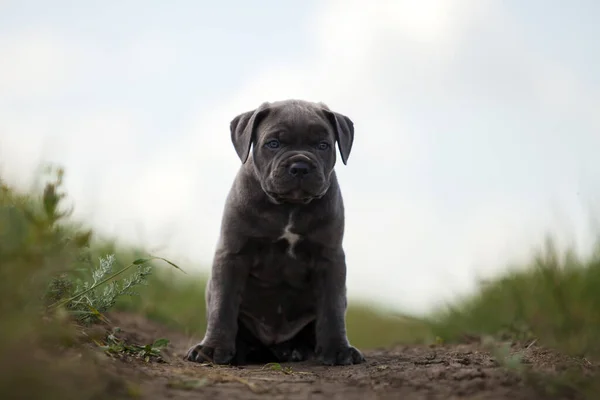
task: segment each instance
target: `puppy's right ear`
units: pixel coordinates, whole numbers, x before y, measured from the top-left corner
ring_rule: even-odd
[[[251,145],[256,140],[256,129],[258,125],[267,114],[269,110],[269,103],[264,101],[257,109],[243,113],[235,117],[230,123],[230,130],[232,143],[243,165],[246,162],[250,151]]]

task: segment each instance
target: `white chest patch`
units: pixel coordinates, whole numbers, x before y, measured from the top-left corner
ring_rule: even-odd
[[[288,247],[287,252],[290,257],[295,258],[296,256],[294,252],[295,246],[297,242],[301,239],[301,236],[291,231],[292,227],[293,229],[292,217],[291,214],[288,223],[284,229],[282,234],[278,239],[285,239],[288,243]]]

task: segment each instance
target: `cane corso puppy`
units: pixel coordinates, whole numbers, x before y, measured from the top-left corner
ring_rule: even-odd
[[[242,364],[260,362],[282,362],[315,359],[324,365],[345,365],[363,363],[365,359],[361,352],[350,344],[347,338],[345,322],[346,306],[346,264],[342,242],[344,231],[344,206],[335,171],[337,143],[342,161],[346,165],[353,144],[354,132],[353,122],[346,116],[331,110],[324,104],[297,100],[286,100],[271,103],[265,102],[256,109],[236,116],[230,123],[231,141],[242,163],[231,188],[224,208],[220,236],[213,262],[211,276],[206,289],[207,329],[203,340],[188,351],[185,359],[198,362],[210,361],[216,364]]]

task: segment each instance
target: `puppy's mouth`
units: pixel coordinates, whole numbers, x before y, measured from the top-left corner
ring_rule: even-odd
[[[298,204],[305,205],[316,199],[319,199],[324,196],[324,193],[316,195],[310,195],[304,191],[300,190],[293,190],[286,193],[278,193],[270,191],[266,191],[267,195],[277,203],[281,203]]]

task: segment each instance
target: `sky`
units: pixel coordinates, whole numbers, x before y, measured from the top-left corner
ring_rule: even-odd
[[[68,1],[0,0],[0,169],[4,180],[23,189],[31,186],[40,162],[54,162],[66,168],[65,188],[75,208],[75,216],[105,235],[145,247],[178,263],[185,269],[208,271],[218,237],[223,203],[240,163],[230,141],[229,122],[238,114],[255,108],[262,102],[292,98],[319,101],[354,120],[355,142],[347,165],[336,165],[346,208],[345,246],[350,299],[361,299],[415,313],[427,312],[474,291],[478,279],[498,276],[514,263],[526,260],[550,232],[561,246],[574,246],[582,254],[589,250],[595,237],[591,225],[600,197],[600,65],[600,3],[593,0],[528,0],[410,0],[204,1]]]

